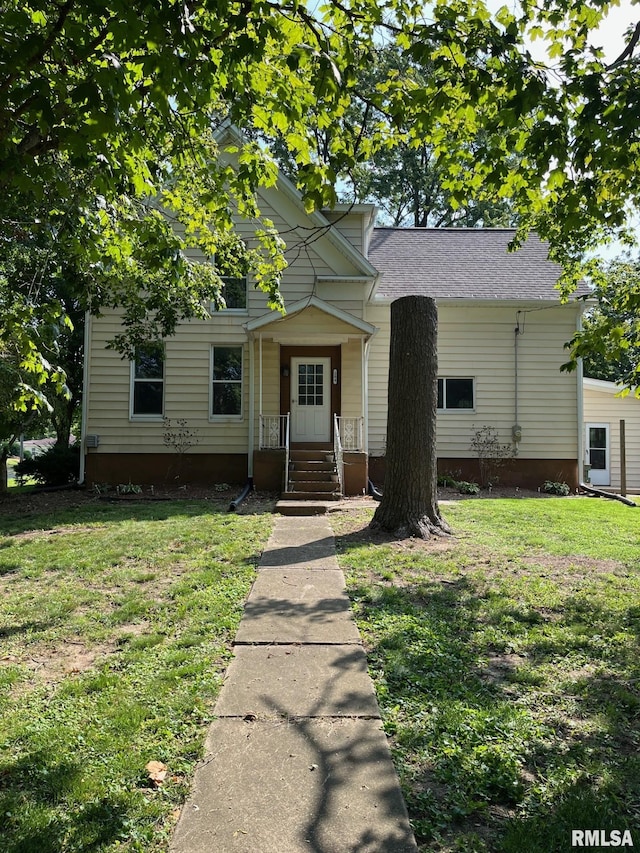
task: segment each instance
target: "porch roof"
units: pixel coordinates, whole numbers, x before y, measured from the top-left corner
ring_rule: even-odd
[[[309,336],[313,339],[321,339],[327,343],[339,343],[338,338],[359,337],[370,338],[378,331],[377,327],[315,296],[310,296],[287,306],[287,312],[284,316],[277,310],[270,311],[249,321],[245,326],[247,333],[251,334],[258,331],[268,331],[273,334],[274,341],[281,339],[291,343],[291,333],[294,331],[290,322],[294,318],[301,315],[305,310],[312,309],[325,315],[327,320],[331,319],[339,322],[333,324],[333,328],[324,328],[320,326],[304,330],[304,343],[308,342]]]

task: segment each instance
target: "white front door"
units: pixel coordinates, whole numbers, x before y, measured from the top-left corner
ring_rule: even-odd
[[[587,463],[590,467],[589,479],[593,486],[610,486],[610,446],[609,423],[586,423],[586,447]]]
[[[331,387],[330,382],[331,358],[291,357],[291,442],[329,442],[331,434]]]

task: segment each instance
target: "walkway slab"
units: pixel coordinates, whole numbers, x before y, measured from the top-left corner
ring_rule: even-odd
[[[332,530],[327,520],[322,517],[310,517],[278,519],[262,557],[260,568],[278,567],[303,568],[317,570],[339,570],[335,554],[335,542]]]
[[[274,569],[259,573],[245,606],[244,614],[236,638],[235,643],[304,643],[347,644],[360,642],[359,633],[351,614],[349,598],[346,593],[343,572],[336,570],[323,571],[290,569]]]
[[[193,793],[179,821],[171,849],[183,853],[364,853],[417,853],[384,733],[378,721],[346,720],[313,720],[245,723],[239,720],[220,719],[213,724],[208,742],[208,755],[197,773]]]
[[[216,715],[243,717],[247,715],[296,717],[347,716],[379,717],[379,711],[372,683],[368,675],[365,653],[360,646],[277,645],[273,646],[237,646],[215,709]]]
[[[206,746],[207,757],[196,772],[191,797],[184,807],[171,844],[171,853],[418,853],[379,716],[379,710],[355,622],[350,618],[342,573],[338,569],[332,530],[324,517],[278,518],[262,560],[258,576],[247,603],[228,671],[214,710],[218,718],[211,726]]]

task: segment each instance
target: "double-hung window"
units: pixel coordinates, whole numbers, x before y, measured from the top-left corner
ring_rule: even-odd
[[[161,419],[164,412],[164,349],[162,344],[155,343],[136,348],[135,359],[131,363],[130,416],[135,419]]]
[[[438,410],[448,410],[475,409],[474,382],[473,378],[446,378],[438,378],[438,393],[437,406]]]
[[[211,351],[211,404],[210,413],[212,418],[242,418],[242,412],[243,346],[219,345],[213,345]]]

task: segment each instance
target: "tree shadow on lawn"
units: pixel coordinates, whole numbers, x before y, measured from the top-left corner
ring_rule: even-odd
[[[15,760],[0,762],[0,811],[3,817],[3,853],[58,853],[62,850],[98,851],[117,840],[126,837],[128,807],[124,796],[114,793],[87,804],[73,806],[70,799],[70,810],[63,814],[59,803],[67,797],[86,771],[75,762],[57,763],[44,751],[38,751]]]
[[[402,587],[376,577],[353,581],[348,588],[365,641],[369,664],[412,821],[421,849],[550,853],[571,849],[571,829],[636,830],[635,844],[640,838],[640,716],[637,607],[628,607],[626,614],[600,607],[596,621],[579,601],[566,598],[566,613],[555,613],[553,628],[565,628],[566,649],[561,639],[536,643],[535,634],[548,616],[544,610],[509,608],[508,619],[519,641],[518,654],[488,638],[504,638],[505,611],[494,610],[485,583],[466,576],[448,580],[426,574],[423,579],[402,580]],[[570,649],[572,631],[576,645],[593,658],[593,666],[572,677],[562,655]],[[363,542],[361,535],[338,537],[338,547],[344,551]],[[612,637],[604,656],[596,655],[602,636]],[[625,641],[618,637],[626,624]]]
[[[74,491],[69,492],[32,494],[22,497],[0,499],[0,535],[10,536],[67,525],[105,523],[117,521],[161,521],[178,516],[196,517],[201,516],[234,516],[229,510],[229,499],[191,497],[164,499],[140,499],[135,496],[102,500],[91,492]],[[253,515],[272,514],[273,502],[267,498],[241,505],[237,515]]]

